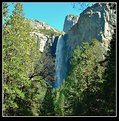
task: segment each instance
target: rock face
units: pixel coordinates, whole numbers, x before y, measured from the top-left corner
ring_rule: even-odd
[[[66,73],[64,74],[66,75],[61,78],[65,79],[67,75],[67,70],[69,70],[70,67],[69,62],[70,58],[72,54],[72,52],[77,45],[81,46],[82,44],[82,42],[88,42],[92,39],[95,38],[100,41],[100,43],[104,50],[105,53],[107,50],[113,34],[116,29],[115,30],[116,24],[116,5],[113,3],[97,3],[90,7],[89,7],[80,14],[80,19],[79,17],[78,22],[73,25],[74,24],[69,24],[69,27],[66,21],[71,21],[72,23],[72,17],[71,20],[67,18],[71,18],[70,17],[66,17],[65,23],[64,26],[64,31],[67,32],[63,35],[62,39],[64,40],[63,47],[66,48],[62,50],[62,55],[66,55],[62,58],[62,62],[63,61],[61,66],[65,64],[65,66],[63,66],[63,70],[66,70],[66,71],[62,73]],[[60,73],[59,75],[61,75]],[[62,83],[62,80],[61,81]]]
[[[32,34],[37,37],[39,49],[40,52],[43,52],[44,51],[44,47],[45,47],[47,40],[48,42],[48,37],[47,36],[43,36],[45,35],[40,33],[40,32],[33,32]]]
[[[70,30],[72,26],[74,26],[77,22],[79,18],[79,16],[69,15],[67,15],[65,19],[63,30],[64,32],[68,32],[68,30]]]
[[[32,26],[33,30],[33,32],[31,34],[36,37],[38,41],[39,49],[40,52],[44,52],[45,46],[51,46],[52,46],[53,42],[53,39],[52,39],[55,34],[59,34],[60,32],[57,30],[51,27],[47,24],[45,22],[41,22],[36,20],[35,21],[28,19],[25,20]],[[52,35],[50,34],[48,33],[52,33]],[[48,44],[49,42],[49,45]]]
[[[57,32],[59,31],[55,29],[48,25],[47,23],[36,20],[32,21],[34,20],[26,19],[34,29],[39,29],[37,28],[43,29],[47,29],[48,30],[52,29],[53,31]]]
[[[81,42],[89,41],[94,38],[95,38],[101,42],[102,47],[103,47],[106,51],[108,47],[113,34],[115,30],[116,24],[116,8],[115,4],[111,3],[97,3],[90,7],[89,7],[80,14],[80,18],[76,24],[65,34],[66,48],[66,55],[67,61],[70,56],[72,51],[76,46],[76,45],[80,45],[83,43]]]

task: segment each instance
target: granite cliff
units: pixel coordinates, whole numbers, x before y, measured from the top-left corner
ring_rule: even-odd
[[[64,76],[58,81],[61,81],[62,82],[66,77],[70,66],[69,61],[72,54],[72,52],[77,45],[81,46],[83,42],[90,42],[91,39],[95,38],[100,41],[101,47],[102,47],[104,51],[102,54],[102,59],[104,59],[104,54],[108,49],[110,42],[112,38],[113,33],[116,32],[116,4],[114,3],[97,3],[90,7],[89,7],[80,14],[80,18],[78,17],[76,18],[79,18],[78,21],[75,21],[75,24],[70,24],[66,21],[69,21],[69,18],[70,18],[70,21],[73,21],[72,17],[67,16],[69,17],[66,17],[64,25],[64,29],[65,33],[61,39],[61,40],[59,39],[58,41],[64,41],[62,48],[66,48],[62,50],[61,49],[62,53],[60,51],[59,53],[64,56],[62,56],[62,65],[59,65],[58,70],[59,71],[57,77],[58,77],[63,74]],[[57,56],[60,56],[58,54],[57,52]],[[56,46],[60,46],[62,45],[58,45]],[[61,60],[60,58],[59,62]]]
[[[54,37],[52,36],[58,36],[62,33],[61,32],[48,25],[47,23],[36,20],[35,21],[28,19],[25,20],[32,26],[33,30],[33,32],[31,34],[35,36],[37,39],[39,44],[39,48],[40,52],[44,52],[45,47],[48,46],[52,46],[53,40],[55,39],[51,39]]]
[[[64,24],[63,30],[64,32],[68,32],[71,28],[73,26],[76,24],[79,18],[79,16],[71,15],[67,15],[65,19]]]
[[[67,57],[69,56],[71,51],[75,48],[76,45],[80,45],[85,41],[89,41],[93,38],[95,38],[101,42],[103,48],[107,50],[111,39],[113,34],[115,30],[116,24],[116,9],[114,4],[110,3],[97,3],[90,7],[89,7],[80,14],[80,18],[76,24],[65,34],[66,37],[65,41],[66,41],[65,45],[67,49]]]

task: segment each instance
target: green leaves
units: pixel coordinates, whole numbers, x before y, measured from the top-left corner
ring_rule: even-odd
[[[8,10],[8,4],[6,3],[2,3],[2,11],[3,17],[7,17],[8,16],[8,12],[9,8]]]
[[[38,29],[38,31],[39,31],[45,35],[54,36],[58,36],[62,33],[58,32],[56,32],[52,29],[49,30],[44,28],[45,29]]]
[[[37,86],[33,86],[34,81],[29,79],[29,74],[33,73],[34,72],[34,68],[40,58],[40,54],[37,46],[37,42],[36,38],[30,35],[31,31],[32,33],[32,29],[29,24],[30,23],[26,23],[23,15],[22,4],[20,3],[16,3],[15,6],[14,10],[10,18],[8,18],[9,20],[9,24],[5,24],[7,25],[3,28],[3,77],[4,97],[4,111],[3,109],[4,115],[36,115],[39,111],[38,106],[40,109],[41,104],[38,103],[43,100],[45,94],[44,94],[46,90],[41,89],[41,85],[40,80],[45,86],[45,82],[41,78],[37,79],[40,81],[36,82],[35,82]],[[46,85],[45,87],[42,88],[46,88]]]
[[[101,58],[103,53],[102,52],[99,42],[95,39],[88,43],[83,43],[83,46],[81,47],[77,46],[72,55],[72,57],[70,61],[71,67],[71,69],[67,78],[65,81],[65,82],[61,87],[62,90],[59,89],[57,92],[58,94],[58,96],[56,96],[55,100],[58,100],[55,102],[58,102],[58,105],[61,105],[63,101],[63,106],[61,109],[61,106],[56,106],[56,109],[54,110],[59,110],[57,111],[63,110],[63,113],[60,113],[60,115],[90,115],[101,114],[101,110],[100,109],[96,111],[99,107],[96,104],[96,102],[97,96],[102,94],[102,91],[105,79],[103,79],[103,75],[105,70],[105,68],[98,63]],[[63,93],[63,100],[61,103],[59,99],[61,99]],[[97,99],[102,100],[100,95]],[[93,111],[94,109],[95,111],[95,112]]]

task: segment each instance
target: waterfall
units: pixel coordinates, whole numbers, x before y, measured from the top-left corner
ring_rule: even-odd
[[[54,88],[58,88],[62,82],[65,76],[65,70],[64,55],[64,44],[63,35],[60,35],[57,42],[56,51],[55,67],[55,80],[53,88],[54,86]]]

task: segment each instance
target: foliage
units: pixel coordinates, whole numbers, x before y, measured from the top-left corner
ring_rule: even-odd
[[[63,112],[57,114],[62,115],[80,115],[78,116],[85,115],[93,115],[91,116],[98,115],[113,115],[115,110],[115,83],[114,79],[115,75],[114,72],[116,72],[111,70],[115,70],[115,66],[114,65],[115,61],[113,60],[115,57],[109,59],[108,58],[109,63],[111,62],[111,64],[108,64],[108,66],[110,65],[110,69],[106,67],[106,66],[105,62],[101,61],[104,59],[102,49],[99,42],[95,39],[92,40],[92,41],[88,43],[84,43],[82,47],[77,46],[73,53],[70,63],[71,63],[71,69],[69,73],[69,75],[63,84],[60,88],[56,94],[59,96],[55,96],[55,100],[59,106],[60,107],[56,107],[55,111],[57,112],[62,110]],[[114,56],[115,49],[113,47],[113,54],[110,54]],[[63,100],[60,102],[61,99],[63,94]],[[110,50],[109,53],[111,52]]]
[[[28,88],[28,92],[26,96],[26,101],[27,99],[29,103],[30,101],[30,109],[32,113],[33,116],[37,116],[42,115],[41,111],[42,105],[42,103],[44,99],[47,89],[47,86],[45,82],[42,78],[43,77],[35,76],[32,80],[32,82],[29,89]]]
[[[112,41],[110,42],[110,46],[108,51],[107,53],[106,60],[105,64],[106,62],[106,69],[104,75],[105,80],[106,80],[104,84],[103,95],[104,101],[105,99],[105,104],[106,114],[109,115],[116,115],[116,33],[114,33],[112,37]]]
[[[55,32],[54,30],[50,29],[39,29],[40,32],[46,35],[52,36],[56,35],[54,36],[58,36],[62,33]]]
[[[31,36],[32,29],[29,24],[25,22],[24,16],[21,3],[16,3],[14,7],[14,10],[10,18],[8,18],[10,23],[6,25],[3,29],[3,115],[32,115],[34,114],[32,110],[30,109],[34,106],[37,110],[38,106],[33,105],[37,105],[38,101],[40,101],[38,97],[44,94],[39,93],[41,90],[39,86],[37,93],[34,92],[33,81],[29,79],[29,75],[34,71],[34,67],[36,63],[40,56],[39,51],[37,47],[37,42],[35,38]],[[30,99],[31,91],[37,98],[37,99],[32,97],[32,95]],[[41,78],[35,83],[39,84],[42,80]]]
[[[51,88],[49,87],[48,86],[46,93],[46,94],[43,101],[41,109],[41,114],[44,116],[54,116],[55,114],[53,100],[53,93]]]
[[[8,4],[7,3],[3,3],[2,8],[3,13],[2,11],[3,17],[7,17],[8,16],[8,12],[9,8],[8,10]]]
[[[53,91],[53,100],[55,115],[57,116],[62,115],[60,116],[64,116],[64,97],[65,99],[63,91],[63,86],[62,86],[58,89],[53,89],[52,93]]]

